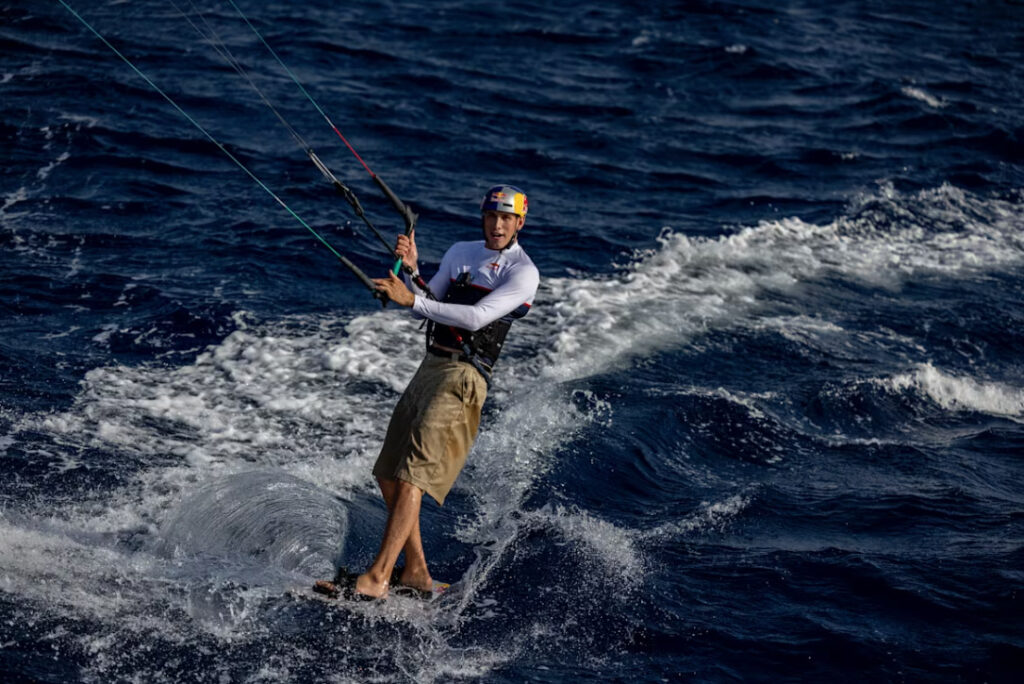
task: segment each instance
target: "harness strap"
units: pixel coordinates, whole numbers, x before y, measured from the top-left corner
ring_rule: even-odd
[[[492,371],[492,367],[482,362],[472,350],[468,343],[463,342],[463,349],[462,353],[443,350],[431,345],[434,322],[428,319],[427,323],[426,340],[426,349],[428,353],[440,357],[471,364],[481,375],[484,379],[489,390],[491,383]]]

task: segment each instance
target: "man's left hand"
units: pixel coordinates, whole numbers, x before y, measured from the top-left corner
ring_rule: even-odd
[[[389,273],[388,278],[384,278],[372,279],[378,290],[384,293],[390,300],[401,306],[408,307],[412,307],[415,301],[415,296],[406,286],[402,280],[397,277],[392,273]]]

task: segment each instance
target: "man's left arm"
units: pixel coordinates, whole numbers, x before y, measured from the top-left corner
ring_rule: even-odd
[[[475,331],[511,313],[524,304],[531,305],[539,284],[539,272],[532,264],[524,265],[511,273],[509,279],[487,294],[474,304],[457,304],[433,301],[420,297],[415,297],[412,307],[415,312],[438,323]]]

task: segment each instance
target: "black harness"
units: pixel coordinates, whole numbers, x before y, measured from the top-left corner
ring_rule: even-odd
[[[511,313],[475,331],[450,326],[440,325],[428,320],[426,331],[426,343],[428,352],[443,356],[456,356],[435,348],[434,344],[463,351],[456,358],[461,361],[474,365],[481,373],[489,385],[491,372],[504,344],[505,339],[513,321],[525,315],[530,310],[527,305],[523,304]],[[463,272],[449,287],[442,301],[446,303],[473,305],[488,294],[491,290],[473,285],[471,272]]]

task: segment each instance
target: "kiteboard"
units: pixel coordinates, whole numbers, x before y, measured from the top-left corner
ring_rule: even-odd
[[[367,601],[383,600],[357,593],[355,589],[355,582],[356,574],[348,572],[346,568],[341,567],[333,580],[317,580],[312,587],[313,592],[332,600]],[[426,601],[435,600],[447,592],[450,587],[450,583],[433,580],[432,590],[428,591],[402,585],[397,580],[401,573],[401,568],[396,568],[391,580],[391,586],[388,596],[410,597]]]

